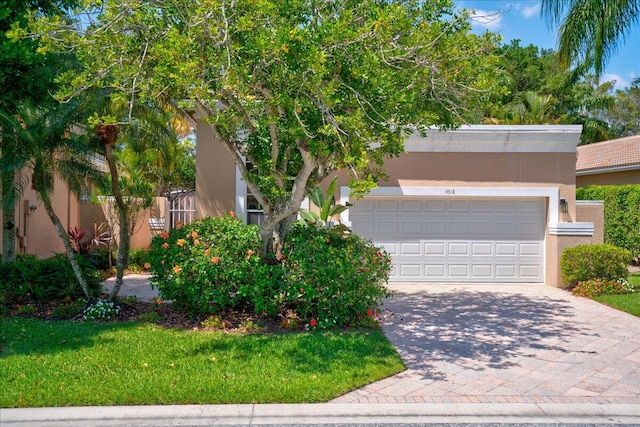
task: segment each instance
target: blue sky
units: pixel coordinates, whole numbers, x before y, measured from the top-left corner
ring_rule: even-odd
[[[508,42],[513,39],[520,39],[522,46],[533,44],[542,48],[556,48],[556,29],[549,26],[546,21],[541,18],[540,13],[541,2],[537,0],[455,0],[456,7],[473,9],[477,12],[472,22],[475,31],[480,32],[487,30],[503,35],[503,42]],[[621,88],[629,85],[633,78],[640,76],[640,25],[637,26],[629,33],[624,43],[619,44],[617,52],[609,62],[600,81],[617,80],[616,88]]]

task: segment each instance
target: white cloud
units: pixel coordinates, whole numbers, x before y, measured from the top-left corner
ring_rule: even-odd
[[[474,27],[478,27],[485,28],[489,30],[494,31],[502,27],[502,13],[498,11],[487,11],[476,9],[474,14],[471,15],[470,18]]]
[[[518,9],[523,16],[528,19],[533,18],[531,17],[539,16],[541,8],[541,3],[537,3],[531,6],[525,7]]]
[[[602,75],[601,81],[604,82],[611,81],[615,81],[614,89],[623,89],[629,86],[631,82],[627,80],[619,75],[610,73],[607,73]]]

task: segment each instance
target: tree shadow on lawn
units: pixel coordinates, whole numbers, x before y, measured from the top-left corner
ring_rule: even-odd
[[[396,370],[389,375],[403,369],[396,351],[381,331],[362,330],[275,334],[249,334],[240,339],[212,339],[195,347],[189,352],[193,355],[213,355],[222,353],[242,358],[250,358],[258,354],[266,355],[275,354],[278,359],[284,362],[286,368],[299,373],[309,373],[328,372],[335,369],[342,370],[346,367],[356,370],[366,366],[377,366],[384,370]]]
[[[104,323],[82,322],[74,322],[66,320],[53,320],[45,321],[35,318],[22,318],[13,317],[0,319],[0,359],[14,355],[42,355],[53,354],[64,351],[77,350],[94,346],[98,343],[103,346],[107,346],[116,340],[106,336],[106,333],[113,331],[127,330],[139,327],[141,325],[131,322],[124,323],[116,322]]]
[[[465,369],[481,370],[492,369],[505,369],[517,365],[523,358],[532,357],[540,351],[571,352],[561,344],[582,331],[574,321],[575,314],[573,308],[565,301],[542,296],[529,296],[521,294],[481,291],[464,289],[432,293],[428,289],[421,292],[410,292],[396,291],[395,296],[385,302],[384,323],[383,329],[390,340],[397,348],[408,369],[416,371],[426,379],[443,380],[447,378],[447,364],[454,364]]]

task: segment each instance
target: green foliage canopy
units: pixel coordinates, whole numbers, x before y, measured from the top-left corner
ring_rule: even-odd
[[[376,0],[327,2],[312,0],[294,0],[282,2],[240,0],[215,2],[106,0],[86,1],[71,25],[62,19],[33,16],[32,27],[42,39],[42,52],[74,51],[82,67],[64,74],[59,97],[68,99],[91,87],[108,88],[113,102],[129,106],[146,99],[188,100],[194,113],[213,128],[216,139],[230,150],[250,189],[266,212],[261,233],[263,243],[270,239],[278,224],[297,212],[306,192],[336,169],[350,169],[353,179],[354,192],[367,191],[384,175],[381,166],[384,158],[401,153],[405,134],[423,126],[453,127],[463,122],[466,115],[494,83],[495,67],[490,53],[496,45],[496,36],[470,34],[470,23],[446,0],[427,2],[408,0],[389,2]],[[252,169],[245,168],[245,159],[252,163]]]

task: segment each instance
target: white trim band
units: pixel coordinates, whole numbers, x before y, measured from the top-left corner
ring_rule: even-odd
[[[563,223],[554,223],[550,224],[549,231],[550,235],[569,236],[593,236],[594,230],[594,223],[582,222],[567,222]]]

